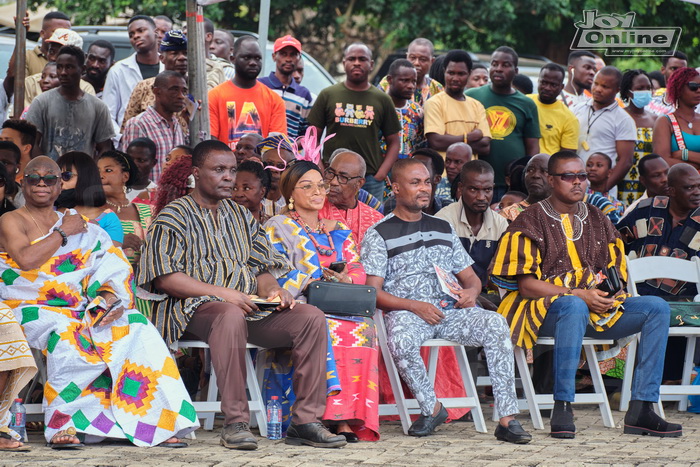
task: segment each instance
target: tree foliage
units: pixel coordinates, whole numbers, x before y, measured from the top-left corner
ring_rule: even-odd
[[[310,53],[315,56],[329,69],[340,61],[344,46],[353,41],[364,41],[376,51],[380,60],[398,47],[403,47],[415,37],[428,37],[434,41],[438,50],[461,48],[473,51],[487,52],[500,45],[511,45],[519,52],[546,56],[560,63],[565,62],[575,31],[574,22],[581,20],[583,10],[596,9],[601,13],[636,13],[635,26],[683,26],[679,49],[688,53],[693,63],[697,57],[695,49],[700,43],[700,6],[675,0],[445,0],[440,2],[403,0],[272,0],[271,21],[269,37],[291,33],[299,38]],[[106,17],[140,13],[152,15],[165,14],[179,21],[185,21],[185,0],[143,0],[139,3],[128,0],[53,0],[48,5],[74,15],[76,24],[101,24]],[[205,7],[205,15],[215,21],[220,28],[257,31],[259,0],[228,1]]]

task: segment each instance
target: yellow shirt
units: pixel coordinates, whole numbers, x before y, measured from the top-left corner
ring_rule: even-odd
[[[37,45],[33,50],[27,51],[26,55],[25,68],[25,78],[37,73],[41,73],[43,69],[48,62],[47,58],[41,51],[41,46]]]
[[[556,101],[552,104],[545,104],[540,101],[538,94],[531,94],[527,96],[534,101],[538,109],[540,129],[542,137],[540,139],[540,151],[547,154],[551,155],[565,148],[576,151],[578,147],[579,124],[578,120],[570,109],[561,101]]]
[[[464,101],[455,100],[444,91],[427,100],[424,107],[424,134],[433,133],[441,135],[447,135],[460,136],[468,134],[478,128],[482,131],[484,137],[491,137],[491,134],[484,107],[478,100],[466,96]],[[441,156],[445,157],[445,153],[441,152]]]

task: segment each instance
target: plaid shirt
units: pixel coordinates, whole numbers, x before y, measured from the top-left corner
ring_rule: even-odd
[[[129,144],[135,139],[141,137],[146,137],[152,140],[156,146],[156,164],[152,170],[149,178],[157,184],[163,171],[166,156],[175,146],[185,144],[185,137],[177,118],[173,117],[169,122],[157,112],[153,106],[149,106],[143,113],[129,120],[124,130],[121,143],[122,150],[125,151]]]

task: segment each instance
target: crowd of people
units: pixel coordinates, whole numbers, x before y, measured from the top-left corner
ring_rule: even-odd
[[[187,37],[168,17],[132,16],[127,25],[134,54],[116,63],[112,44],[96,40],[86,51],[65,13],[51,12],[43,18],[40,45],[27,53],[25,112],[3,120],[0,136],[0,321],[6,329],[0,347],[22,342],[45,353],[48,372],[43,388],[46,439],[53,448],[73,448],[111,438],[125,438],[139,446],[183,447],[182,437],[199,427],[192,400],[206,378],[205,364],[192,383],[184,380],[170,351],[178,340],[206,341],[218,380],[224,421],[220,444],[232,449],[257,449],[257,438],[250,432],[245,363],[246,342],[264,347],[265,398],[277,396],[283,404],[287,444],[332,448],[380,438],[379,405],[388,398],[373,318],[330,314],[305,302],[309,285],[317,281],[374,286],[387,328],[389,350],[402,379],[419,402],[421,413],[408,435],[427,436],[456,413],[439,403],[449,390],[440,379],[455,379],[452,360],[442,358],[436,384],[429,379],[420,344],[435,337],[483,349],[499,420],[494,434],[498,440],[522,444],[533,440],[519,423],[512,346],[533,349],[539,335],[556,337],[546,391],[554,395],[550,436],[573,439],[576,433],[572,406],[583,336],[618,339],[641,333],[624,433],[680,437],[683,429],[654,413],[661,382],[678,380],[685,342],[669,339],[670,309],[667,301],[692,295],[686,282],[650,281],[638,287],[643,296],[632,297],[625,291],[626,255],[691,258],[700,252],[700,132],[700,76],[680,50],[663,58],[660,71],[618,70],[587,50],[571,52],[566,68],[551,62],[541,68],[535,93],[530,79],[518,74],[518,53],[509,46],[495,48],[487,65],[475,64],[466,50],[452,50],[436,58],[432,41],[417,37],[376,88],[368,81],[374,66],[372,49],[354,42],[343,51],[344,80],[315,94],[303,86],[302,43],[288,34],[273,41],[274,71],[260,78],[264,56],[256,37],[234,37],[204,20],[208,107],[201,110],[189,91]],[[27,346],[19,359],[0,363],[0,450],[26,449],[9,427],[9,404],[37,370]],[[193,146],[188,124],[197,112],[209,112],[211,138]],[[1,109],[7,108],[15,77],[11,69],[0,90]],[[602,370],[624,366],[625,348],[600,363]],[[608,277],[619,276],[623,284],[613,290],[601,289]],[[278,303],[273,309],[257,306],[260,300]]]

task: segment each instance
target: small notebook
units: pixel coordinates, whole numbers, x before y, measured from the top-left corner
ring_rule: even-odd
[[[457,292],[461,290],[462,288],[457,279],[451,272],[446,271],[438,266],[434,264],[435,271],[442,290],[443,292],[458,301],[460,298]]]

